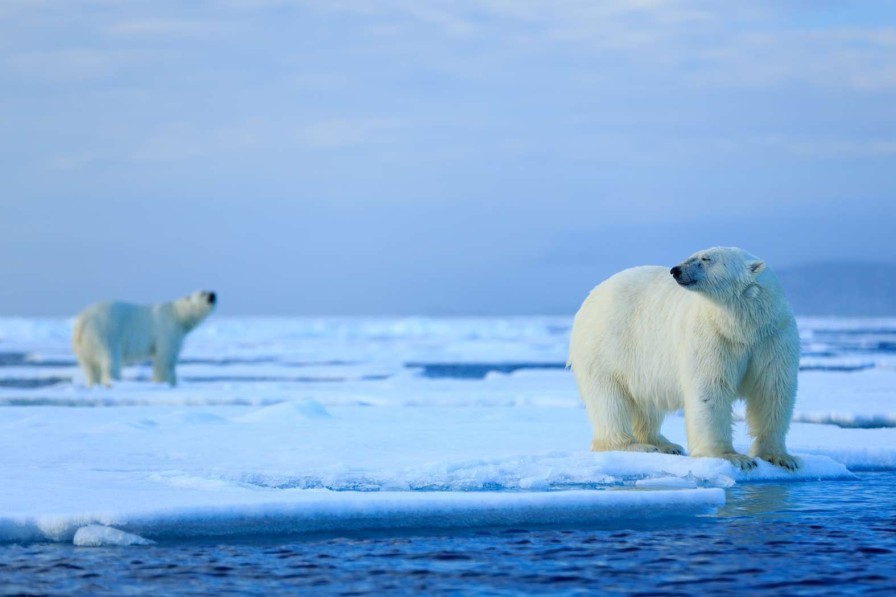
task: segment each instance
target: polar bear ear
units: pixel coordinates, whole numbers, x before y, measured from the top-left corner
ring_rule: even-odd
[[[765,268],[765,264],[762,260],[757,260],[751,262],[748,264],[751,272],[754,274],[758,274],[762,272]]]

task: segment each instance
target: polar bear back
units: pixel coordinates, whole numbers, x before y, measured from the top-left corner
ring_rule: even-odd
[[[109,301],[91,305],[79,315],[76,322],[75,345],[80,351],[93,349],[95,354],[113,347],[117,348],[124,364],[146,359],[154,353],[159,309],[162,305],[139,305],[116,301]]]
[[[682,374],[682,355],[687,354],[687,347],[706,333],[706,311],[708,301],[679,287],[664,266],[641,266],[622,271],[603,282],[593,289],[576,315],[571,336],[569,363],[573,370],[582,373],[584,377],[577,376],[577,380],[599,375],[611,377],[632,395],[653,402],[659,409],[667,411],[681,408],[683,385],[687,381]]]

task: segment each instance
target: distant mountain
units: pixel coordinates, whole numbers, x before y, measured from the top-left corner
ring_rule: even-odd
[[[775,270],[797,315],[876,316],[896,316],[896,264],[844,262],[816,263]]]

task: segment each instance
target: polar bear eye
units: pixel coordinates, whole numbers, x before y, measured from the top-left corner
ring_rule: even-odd
[[[707,256],[703,256],[702,258],[701,256],[701,261],[707,263],[711,261],[711,258]]]

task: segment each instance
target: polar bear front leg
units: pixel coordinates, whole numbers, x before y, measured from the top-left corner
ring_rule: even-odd
[[[797,470],[800,466],[799,459],[787,453],[785,442],[796,400],[799,359],[799,340],[794,326],[771,340],[757,352],[748,370],[744,385],[744,395],[746,402],[746,418],[748,429],[754,440],[749,454],[788,470]]]
[[[772,464],[791,471],[800,468],[800,460],[789,454],[785,446],[785,438],[789,425],[792,413],[794,400],[786,395],[772,392],[760,395],[748,395],[746,402],[746,417],[749,431],[755,437],[750,451],[751,455],[767,461]]]
[[[157,352],[153,361],[153,381],[157,383],[167,383],[172,386],[176,386],[176,375],[175,371],[176,359],[176,355],[172,356],[171,354],[163,352]]]
[[[742,470],[751,470],[757,466],[756,461],[751,457],[735,452],[732,441],[732,406],[737,396],[721,390],[707,391],[693,391],[685,397],[685,417],[690,455],[696,457],[713,457],[725,459]]]
[[[176,375],[175,371],[176,357],[172,357],[167,354],[156,354],[153,363],[153,381],[157,383],[167,383],[172,386],[176,386]]]
[[[176,375],[176,365],[179,346],[170,343],[166,344],[159,343],[156,347],[153,362],[153,381],[157,383],[167,383],[172,386],[175,386],[177,382]]]
[[[754,438],[750,454],[787,470],[797,470],[800,466],[800,460],[788,453],[785,444],[785,439],[792,415],[795,399],[795,383],[792,390],[789,384],[760,383],[746,395],[746,418],[749,431]]]
[[[153,360],[153,381],[159,383],[167,383],[172,386],[175,386],[177,382],[176,375],[176,366],[182,342],[182,339],[174,334],[169,333],[167,334],[158,334],[155,341]]]

